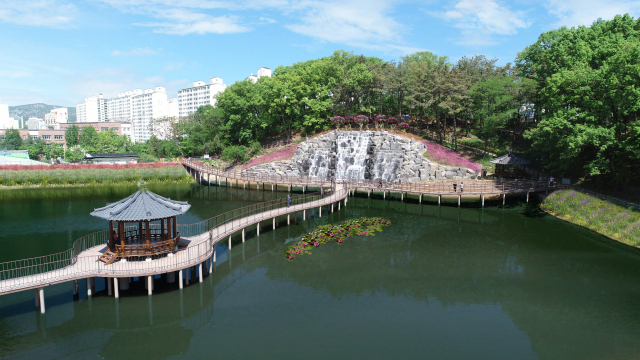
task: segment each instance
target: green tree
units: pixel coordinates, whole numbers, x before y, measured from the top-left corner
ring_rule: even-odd
[[[611,21],[596,21],[590,27],[562,28],[541,34],[537,42],[518,54],[517,64],[522,76],[535,80],[539,87],[535,99],[536,112],[539,119],[537,126],[525,133],[525,137],[531,140],[533,149],[543,160],[549,170],[555,173],[577,177],[586,176],[594,177],[605,176],[617,183],[629,184],[640,176],[640,152],[637,141],[638,115],[640,99],[640,23],[628,15],[617,16]]]
[[[9,150],[19,150],[23,143],[23,140],[18,129],[7,129],[5,135],[5,137],[3,143],[3,147]]]
[[[79,144],[79,129],[77,125],[72,125],[65,130],[65,138],[67,147],[72,147]]]
[[[79,137],[79,144],[85,148],[89,148],[89,147],[93,148],[93,143],[94,139],[98,136],[98,134],[94,127],[89,125],[85,125],[82,129],[81,133]],[[101,151],[101,149],[97,149],[95,150]]]

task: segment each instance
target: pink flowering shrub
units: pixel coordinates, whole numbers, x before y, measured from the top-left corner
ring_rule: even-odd
[[[448,148],[433,142],[427,141],[421,142],[426,145],[427,149],[426,153],[429,158],[438,163],[443,165],[447,165],[455,167],[467,168],[480,171],[482,167],[473,161],[459,154]]]
[[[292,158],[296,151],[299,144],[293,144],[288,146],[283,149],[277,151],[270,154],[264,155],[253,159],[244,165],[244,168],[247,168],[266,163],[274,162]]]

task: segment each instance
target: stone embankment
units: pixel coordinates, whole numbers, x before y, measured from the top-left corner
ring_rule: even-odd
[[[286,160],[263,164],[244,170],[248,173],[275,174],[285,176],[309,176],[364,179],[407,182],[414,183],[448,179],[470,179],[476,177],[475,172],[470,169],[439,165],[426,159],[423,155],[427,149],[425,144],[404,138],[382,131],[336,131],[311,139],[300,144],[292,160]]]

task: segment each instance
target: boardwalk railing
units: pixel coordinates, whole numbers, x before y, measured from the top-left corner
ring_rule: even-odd
[[[336,192],[329,191],[323,194],[311,194],[292,196],[289,208],[285,198],[278,199],[237,209],[198,223],[189,225],[178,225],[178,229],[183,236],[203,236],[202,241],[180,250],[173,254],[154,256],[151,263],[135,258],[106,265],[98,259],[100,255],[82,256],[83,251],[105,243],[108,237],[108,231],[104,230],[83,237],[75,241],[73,248],[60,253],[29,259],[0,263],[0,293],[4,293],[42,285],[97,275],[116,276],[142,276],[177,270],[196,265],[212,256],[214,244],[223,237],[241,228],[279,215],[324,205],[338,201],[347,195],[346,188]],[[125,230],[135,230],[136,226],[128,226]]]
[[[351,189],[358,188],[375,190],[442,195],[451,194],[460,195],[460,189],[461,183],[464,183],[464,192],[461,194],[505,194],[517,192],[532,192],[556,188],[557,184],[550,185],[546,182],[524,181],[496,180],[443,180],[417,184],[390,182],[379,182],[374,180],[360,179],[349,179],[342,181]],[[455,191],[453,185],[455,182],[457,185]]]
[[[216,169],[201,161],[197,161],[186,159],[182,159],[181,161],[183,165],[194,170],[214,176],[216,176],[220,179],[230,179],[250,182],[280,184],[289,184],[299,186],[330,186],[332,178],[328,177],[291,176],[272,174],[265,174],[242,171],[223,171]]]

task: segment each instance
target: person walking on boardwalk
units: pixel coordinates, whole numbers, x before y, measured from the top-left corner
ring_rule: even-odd
[[[463,191],[463,186],[464,186],[463,182],[461,182],[460,187],[461,194]]]
[[[290,206],[291,198],[289,194],[287,197],[287,207],[289,208]]]
[[[457,192],[457,184],[455,181],[453,184],[453,188],[454,192]]]
[[[379,179],[379,188],[382,188],[382,179]]]

